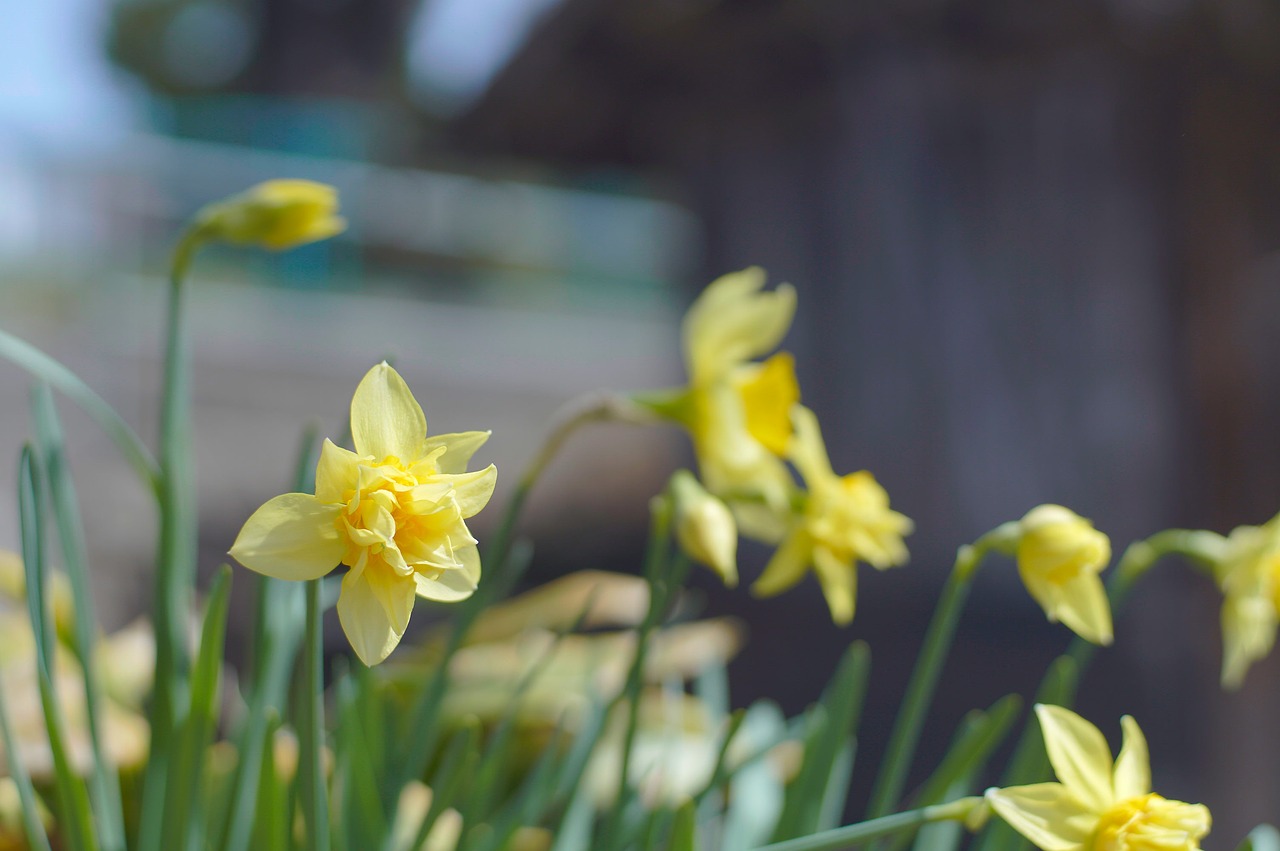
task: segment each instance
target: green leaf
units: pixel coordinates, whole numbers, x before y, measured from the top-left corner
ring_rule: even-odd
[[[27,766],[15,756],[18,752],[3,694],[0,692],[0,728],[5,754],[9,755],[7,762],[8,773],[13,779],[18,792],[23,825],[28,844],[35,851],[51,851],[49,841],[40,815],[37,798],[33,788]]]
[[[82,525],[73,482],[65,460],[63,435],[50,387],[41,381],[33,389],[32,409],[41,462],[49,480],[50,502],[59,536],[63,558],[73,594],[75,619],[73,637],[73,646],[81,666],[84,685],[86,715],[93,755],[93,766],[90,781],[93,807],[105,851],[124,851],[125,842],[122,804],[117,773],[104,747],[101,725],[101,691],[97,681],[95,650],[97,631],[88,581],[87,555]]]
[[[1237,851],[1280,851],[1280,831],[1271,825],[1264,823],[1255,827],[1237,847]]]
[[[787,790],[785,807],[774,835],[776,841],[807,835],[818,829],[827,790],[832,783],[840,753],[851,743],[864,700],[870,659],[866,643],[857,640],[848,648],[820,703],[810,712],[806,729],[804,759],[798,775]]]
[[[693,801],[688,801],[677,810],[672,827],[671,839],[668,847],[669,851],[698,851],[696,811]]]
[[[218,719],[218,696],[231,582],[231,567],[224,564],[217,573],[210,591],[202,628],[196,662],[192,672],[189,711],[181,725],[167,788],[163,833],[166,849],[194,848],[202,826],[198,796],[201,791],[205,756]]]
[[[58,389],[74,401],[106,432],[133,468],[148,491],[158,496],[161,485],[159,467],[147,448],[119,414],[80,379],[63,365],[28,343],[4,331],[0,331],[0,356],[10,361]]]
[[[46,578],[43,505],[43,476],[32,447],[25,445],[20,456],[18,494],[21,547],[24,563],[28,606],[36,647],[36,668],[39,692],[55,771],[55,779],[62,825],[72,848],[81,851],[96,851],[97,845],[86,786],[75,773],[66,752],[66,728],[54,686],[53,664],[55,649],[45,600]]]

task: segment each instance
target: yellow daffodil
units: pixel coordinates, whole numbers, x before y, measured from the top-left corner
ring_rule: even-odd
[[[732,514],[724,503],[706,491],[693,475],[682,469],[671,478],[671,491],[675,506],[674,528],[677,541],[689,557],[712,568],[729,588],[736,586],[738,579],[736,558],[737,544],[737,527]]]
[[[1244,526],[1234,529],[1226,539],[1214,573],[1223,594],[1222,621],[1224,658],[1221,678],[1224,688],[1236,689],[1240,686],[1250,665],[1268,654],[1275,643],[1280,602],[1280,516],[1261,526]]]
[[[317,469],[315,494],[291,493],[271,499],[249,518],[229,553],[243,565],[265,575],[288,580],[311,580],[324,576],[340,562],[350,567],[343,579],[337,608],[342,626],[359,658],[368,665],[378,664],[396,647],[408,623],[415,596],[441,601],[459,601],[473,594],[481,574],[476,542],[464,522],[486,506],[497,480],[495,467],[465,473],[470,456],[489,436],[485,431],[427,437],[425,414],[398,373],[384,362],[370,370],[357,388],[350,407],[354,453],[325,440]]]
[[[741,497],[730,502],[745,533],[772,542],[782,534],[789,495],[793,485],[782,459],[792,433],[790,410],[800,397],[791,354],[781,352],[760,363],[753,360],[775,350],[791,326],[796,304],[794,288],[785,284],[765,293],[766,273],[754,267],[722,276],[707,287],[690,308],[683,321],[682,336],[689,386],[677,394],[635,401],[681,423],[689,430],[703,481],[713,493],[726,498]]]
[[[1147,743],[1137,723],[1129,716],[1122,718],[1124,744],[1115,763],[1101,731],[1077,714],[1058,706],[1036,705],[1036,710],[1051,763],[1059,782],[987,790],[986,797],[996,813],[1042,851],[1196,851],[1211,825],[1210,813],[1205,806],[1169,800],[1151,792]]]
[[[346,229],[346,221],[337,215],[338,203],[337,190],[329,185],[306,180],[278,179],[264,182],[229,198],[206,206],[197,217],[197,227],[204,237],[237,244],[256,245],[273,250],[283,250],[335,236]]]
[[[1113,638],[1111,613],[1105,589],[1098,574],[1109,562],[1111,553],[1109,537],[1094,528],[1090,522],[1066,508],[1056,505],[1041,505],[1028,512],[1019,523],[1016,556],[1019,573],[1027,590],[1045,612],[1051,622],[1061,622],[1083,638],[1095,644],[1109,645]]]
[[[793,415],[795,433],[791,446],[791,457],[809,489],[803,513],[795,522],[760,578],[751,587],[758,596],[772,596],[789,588],[801,579],[812,564],[835,622],[843,626],[853,620],[856,598],[856,561],[862,560],[881,570],[906,563],[908,556],[903,537],[912,531],[912,520],[889,508],[888,494],[867,470],[839,476],[833,472],[815,414],[802,406],[796,406]]]

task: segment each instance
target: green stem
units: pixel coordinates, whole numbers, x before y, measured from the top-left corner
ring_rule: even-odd
[[[981,800],[980,798],[964,798],[954,802],[878,817],[853,825],[842,827],[805,837],[793,839],[764,846],[758,851],[840,851],[904,831],[913,830],[925,824],[943,821],[963,821]]]
[[[158,849],[173,741],[185,710],[189,670],[186,625],[194,579],[197,547],[194,494],[190,475],[191,457],[190,420],[187,390],[189,359],[183,315],[184,279],[191,260],[205,237],[199,226],[188,228],[179,242],[171,266],[164,360],[164,374],[160,418],[160,525],[153,607],[156,638],[156,666],[150,718],[151,750],[144,783],[141,848]]]
[[[322,753],[324,740],[323,673],[323,645],[321,609],[321,579],[306,582],[306,619],[302,694],[305,702],[300,733],[300,751],[299,792],[308,841],[306,848],[310,851],[329,851],[329,822]]]
[[[943,665],[952,643],[960,615],[969,592],[973,575],[986,554],[993,549],[1006,548],[1017,533],[1017,523],[1003,525],[983,536],[971,546],[961,547],[928,629],[892,732],[872,794],[867,814],[870,819],[884,816],[892,811],[901,797],[926,714],[931,703]]]

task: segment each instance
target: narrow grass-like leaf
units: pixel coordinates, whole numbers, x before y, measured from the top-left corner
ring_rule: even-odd
[[[199,799],[205,755],[217,722],[219,685],[224,645],[231,577],[231,568],[224,564],[216,574],[210,590],[195,665],[192,672],[189,711],[181,726],[174,753],[173,770],[168,785],[163,833],[166,849],[192,848],[201,829]]]
[[[29,613],[36,646],[36,671],[41,703],[53,761],[61,822],[72,848],[78,851],[96,851],[97,846],[87,789],[70,764],[66,748],[66,728],[55,690],[53,669],[55,646],[45,599],[46,576],[43,508],[45,504],[43,475],[32,446],[25,445],[20,456],[18,492],[20,533]]]
[[[275,759],[275,747],[269,746],[262,749],[257,789],[257,798],[254,812],[256,816],[253,827],[252,848],[256,851],[287,851],[290,847],[291,815],[288,790],[285,781],[279,777]],[[268,741],[272,743],[279,726],[279,719],[273,716],[268,719],[267,731]]]
[[[838,752],[831,766],[828,782],[824,790],[814,830],[819,831],[833,829],[842,823],[844,810],[847,803],[852,772],[856,754],[856,739],[851,737]]]
[[[1050,768],[1038,721],[1031,715],[1024,724],[1023,731],[999,783],[1001,787],[1032,784],[1049,778]],[[1068,706],[1072,703],[1078,678],[1078,666],[1069,656],[1060,656],[1050,664],[1036,694],[1035,702]],[[972,845],[975,851],[1007,851],[1024,846],[1025,840],[1002,820],[991,819]]]
[[[445,748],[439,767],[433,774],[429,785],[433,792],[430,806],[420,824],[414,840],[409,847],[415,849],[420,848],[426,840],[441,813],[451,806],[464,782],[473,774],[478,758],[477,745],[480,735],[479,722],[474,720],[455,733]]]
[[[0,692],[0,734],[2,738],[9,776],[13,779],[18,792],[23,826],[30,851],[51,851],[49,840],[39,810],[38,802],[26,765],[19,760],[17,747],[3,694]]]
[[[838,755],[854,735],[864,700],[870,660],[868,648],[864,642],[856,641],[848,648],[820,703],[811,714],[806,736],[803,764],[798,775],[788,788],[784,810],[775,833],[775,841],[806,835],[817,829],[827,788],[831,782]]]
[[[338,769],[335,773],[335,784],[341,783],[341,796],[334,795],[340,806],[334,813],[341,816],[341,829],[332,831],[335,844],[340,834],[345,844],[354,849],[374,848],[386,833],[387,827],[379,793],[380,774],[375,763],[376,751],[370,745],[367,730],[377,726],[377,718],[364,718],[361,691],[353,675],[337,678],[335,688],[337,693],[338,719],[335,748]]]
[[[688,801],[677,810],[672,826],[671,836],[668,846],[669,851],[697,851],[698,847],[697,834],[696,807],[692,801]]]
[[[450,663],[458,650],[464,643],[468,630],[488,603],[498,595],[493,576],[483,580],[473,596],[453,607],[455,617],[444,652],[419,692],[399,731],[396,759],[391,763],[386,788],[391,797],[411,778],[421,776],[438,744],[440,732],[438,717],[448,684]],[[495,548],[504,559],[501,569],[494,572],[508,582],[513,582],[524,573],[532,559],[532,546],[523,541],[514,546]],[[394,800],[384,796],[384,803],[389,809],[397,805]],[[492,556],[486,550],[486,570]]]
[[[972,583],[972,570],[961,570],[961,559],[974,548],[962,548],[955,567],[949,575],[926,633],[891,733],[872,791],[867,813],[869,819],[893,812],[897,807],[908,775],[920,734]]]
[[[752,753],[737,764],[730,780],[731,788],[722,824],[721,851],[745,851],[765,843],[774,832],[785,803],[785,786],[776,769],[762,758],[788,736],[786,718],[776,704],[766,701],[757,701],[747,711],[740,736],[754,747]]]
[[[1022,699],[1017,695],[1006,695],[985,711],[972,711],[965,716],[941,762],[912,798],[913,807],[917,807],[940,803],[952,797],[967,794],[967,784],[980,772],[993,752],[1005,739],[1021,711]],[[909,838],[904,836],[896,839],[888,845],[889,851],[901,851],[907,846]]]
[[[161,484],[159,467],[149,450],[118,413],[79,378],[62,364],[28,343],[4,331],[0,331],[0,356],[14,363],[28,372],[55,387],[74,401],[96,422],[113,441],[134,470],[146,489],[158,498]]]
[[[97,679],[95,646],[97,630],[88,580],[87,551],[73,482],[65,458],[63,433],[49,385],[41,381],[33,390],[32,408],[41,460],[49,482],[50,502],[59,536],[64,564],[72,589],[75,615],[73,645],[81,667],[84,685],[86,715],[93,757],[93,767],[90,779],[93,807],[104,851],[123,851],[125,843],[122,804],[116,770],[104,747],[101,725],[101,692]]]

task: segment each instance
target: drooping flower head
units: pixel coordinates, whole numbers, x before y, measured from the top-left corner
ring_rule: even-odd
[[[839,476],[833,472],[815,414],[798,404],[793,411],[795,430],[790,456],[809,488],[804,508],[752,590],[758,596],[772,596],[794,586],[812,564],[835,622],[844,626],[853,619],[856,600],[856,562],[862,560],[881,570],[906,563],[909,554],[902,538],[912,531],[912,520],[890,508],[888,494],[867,470]]]
[[[674,530],[677,541],[688,556],[714,570],[728,587],[736,587],[738,580],[736,555],[738,539],[737,526],[731,512],[725,503],[706,491],[693,475],[686,470],[679,470],[672,477],[670,487],[675,509]]]
[[[407,626],[415,596],[441,601],[459,601],[471,595],[481,575],[475,540],[464,522],[486,506],[496,482],[496,468],[465,472],[470,457],[489,436],[485,431],[427,437],[424,413],[399,374],[385,362],[371,369],[357,388],[350,407],[354,453],[325,440],[317,468],[315,494],[290,493],[269,500],[249,518],[229,553],[243,565],[265,575],[288,580],[311,580],[327,575],[339,562],[348,566],[337,606],[341,624],[358,656],[369,666],[381,662],[397,646]]]
[[[986,798],[998,816],[1043,851],[1197,851],[1212,822],[1206,806],[1166,799],[1152,792],[1147,742],[1136,722],[1129,716],[1122,717],[1123,746],[1114,763],[1106,741],[1097,728],[1074,712],[1058,706],[1036,705],[1036,709],[1051,764],[1058,781],[986,791]]]
[[[800,397],[792,356],[782,351],[760,363],[754,360],[775,350],[789,329],[795,312],[795,291],[786,283],[769,292],[762,291],[767,279],[764,270],[754,267],[722,276],[707,287],[690,308],[683,321],[682,340],[689,385],[677,393],[653,399],[637,397],[636,401],[682,424],[690,433],[702,480],[713,494],[729,500],[745,533],[775,542],[786,525],[782,520],[793,484],[782,459],[792,433],[790,410]]]
[[[1224,688],[1236,689],[1241,685],[1249,666],[1269,654],[1275,642],[1280,609],[1280,516],[1261,526],[1242,526],[1233,530],[1225,540],[1220,558],[1214,570],[1215,579],[1223,593],[1222,620],[1224,658],[1221,678]]]
[[[1109,562],[1111,553],[1109,537],[1093,527],[1091,523],[1068,509],[1057,505],[1041,505],[1028,512],[1018,524],[1020,533],[1016,546],[1017,566],[1024,585],[1052,622],[1060,621],[1086,640],[1101,645],[1110,644],[1113,636],[1111,615],[1106,593],[1098,574]]]
[[[237,244],[258,245],[271,250],[283,250],[334,236],[346,230],[346,221],[337,215],[338,203],[337,190],[330,185],[300,179],[279,179],[263,182],[243,192],[207,206],[199,214],[196,222],[206,237]]]

